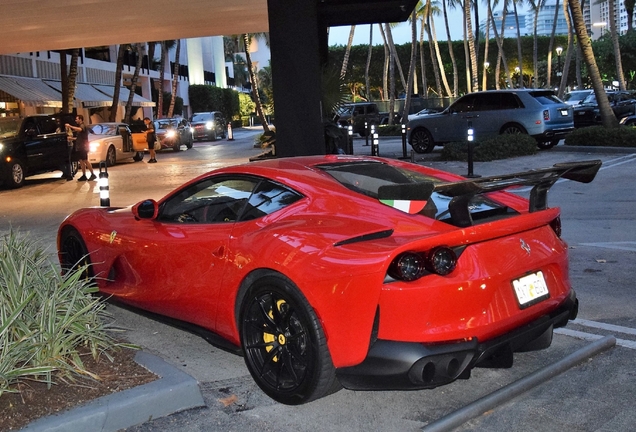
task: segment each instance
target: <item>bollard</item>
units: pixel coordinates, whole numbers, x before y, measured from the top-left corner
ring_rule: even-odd
[[[367,121],[365,121],[365,144],[363,145],[368,146],[369,144],[369,126]]]
[[[474,139],[474,131],[472,127],[472,122],[469,121],[468,124],[467,134],[468,148],[468,172],[466,176],[468,178],[476,178],[481,176],[473,174],[473,161]]]
[[[109,189],[109,176],[107,171],[107,167],[105,162],[100,162],[99,169],[99,180],[98,180],[100,199],[100,206],[108,207],[110,206]]]
[[[354,126],[350,125],[348,127],[348,154],[353,155],[353,127]]]
[[[371,155],[374,156],[379,156],[379,143],[378,134],[374,131],[373,135],[373,139]]]
[[[402,159],[407,159],[407,155],[406,136],[406,124],[402,123],[401,127],[402,147],[403,154]]]
[[[230,121],[227,126],[227,140],[230,141],[234,140],[233,133],[233,131],[232,126]]]
[[[414,150],[411,150],[410,155],[410,161],[413,163],[415,163],[415,154]]]

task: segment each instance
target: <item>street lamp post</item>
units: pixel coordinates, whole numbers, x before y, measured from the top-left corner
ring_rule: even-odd
[[[557,59],[558,59],[557,70],[556,76],[559,78],[562,77],[561,60],[561,56],[563,49],[561,46],[557,46],[559,47],[556,47]]]

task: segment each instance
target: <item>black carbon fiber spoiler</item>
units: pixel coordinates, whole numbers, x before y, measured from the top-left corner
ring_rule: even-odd
[[[530,197],[529,211],[533,212],[547,209],[547,192],[558,179],[563,178],[579,182],[586,183],[592,182],[603,163],[599,159],[590,161],[570,162],[556,164],[552,167],[496,176],[476,178],[457,182],[433,184],[429,183],[418,183],[403,185],[381,186],[378,191],[378,199],[384,201],[396,200],[419,201],[428,201],[433,191],[452,198],[448,208],[454,225],[462,227],[472,226],[473,222],[469,209],[470,200],[476,195],[503,190],[511,187],[522,186],[532,186]]]

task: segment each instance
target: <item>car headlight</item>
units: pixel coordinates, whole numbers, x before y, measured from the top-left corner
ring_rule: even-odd
[[[166,133],[166,138],[172,138],[176,136],[176,134],[174,130],[171,130]]]
[[[194,127],[190,127],[190,133],[194,133],[195,132],[195,128]]]
[[[208,121],[205,126],[206,126],[206,129],[211,130],[213,127],[213,123],[212,121]]]
[[[98,142],[90,142],[89,145],[89,150],[90,152],[94,152],[97,151],[100,146],[100,143]]]
[[[2,152],[4,148],[4,144],[2,143],[0,143],[0,153]]]

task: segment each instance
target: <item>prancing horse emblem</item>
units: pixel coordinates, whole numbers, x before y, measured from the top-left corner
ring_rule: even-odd
[[[529,245],[522,239],[520,239],[520,245],[522,249],[526,251],[529,256],[531,252],[531,249]]]

